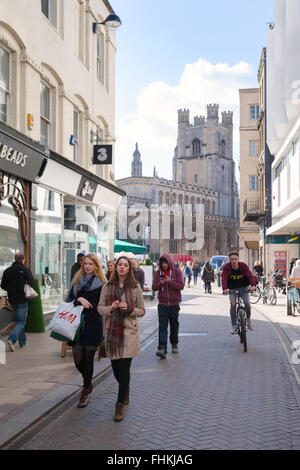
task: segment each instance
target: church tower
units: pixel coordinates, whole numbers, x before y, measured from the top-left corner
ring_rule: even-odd
[[[142,167],[141,154],[138,149],[138,143],[136,143],[136,148],[133,154],[133,158],[131,166],[132,166],[131,175],[133,177],[137,176],[138,177],[142,177]]]

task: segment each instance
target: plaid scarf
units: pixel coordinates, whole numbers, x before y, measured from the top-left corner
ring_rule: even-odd
[[[119,310],[121,309],[116,309],[108,319],[107,330],[105,342],[105,348],[109,353],[112,357],[122,357],[124,348],[124,313]],[[108,297],[107,301],[108,305],[112,305],[113,302],[117,300],[121,303],[121,298],[122,294],[120,288],[117,286],[108,285]],[[134,305],[132,299],[131,292],[125,289],[125,295],[126,301],[128,308],[125,313],[129,315],[133,311]]]

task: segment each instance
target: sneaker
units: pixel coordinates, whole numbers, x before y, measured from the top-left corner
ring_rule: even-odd
[[[9,340],[8,339],[7,343],[10,350],[10,351],[14,352],[12,351],[15,351],[14,344]]]
[[[166,351],[164,346],[159,346],[157,352],[156,351],[156,356],[161,358],[162,359],[166,357]]]
[[[172,345],[172,353],[178,353],[179,351],[178,350],[178,346],[179,345],[176,344]]]
[[[254,328],[253,327],[250,319],[248,319],[247,322],[248,329],[251,331],[254,331]]]
[[[234,335],[238,334],[238,327],[237,326],[233,326],[232,329],[232,330],[231,334]]]

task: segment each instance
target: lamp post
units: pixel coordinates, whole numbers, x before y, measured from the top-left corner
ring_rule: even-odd
[[[120,26],[122,23],[120,19],[117,15],[113,14],[111,14],[102,22],[93,22],[93,32],[94,34],[97,33],[98,25],[105,25],[110,28],[114,28],[114,29]]]

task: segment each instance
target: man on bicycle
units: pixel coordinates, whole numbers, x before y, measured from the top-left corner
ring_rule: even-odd
[[[222,290],[225,295],[230,294],[230,311],[232,327],[232,333],[233,335],[237,334],[237,328],[236,301],[237,294],[234,291],[238,290],[243,300],[247,316],[247,325],[250,331],[254,331],[250,320],[251,314],[251,309],[248,290],[248,286],[250,285],[250,290],[253,291],[257,283],[257,278],[252,273],[248,265],[245,263],[239,261],[239,255],[236,251],[229,254],[229,262],[224,266],[222,276]]]

